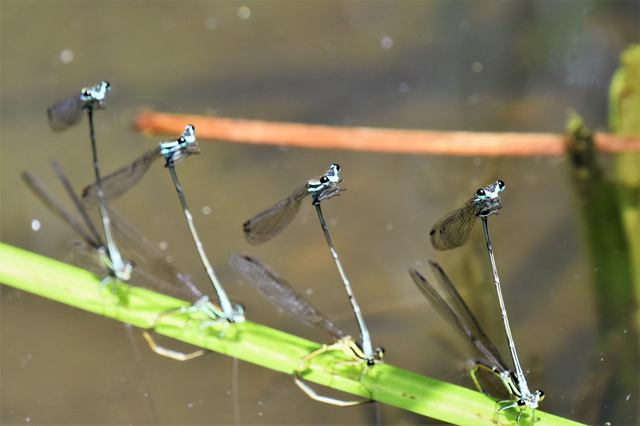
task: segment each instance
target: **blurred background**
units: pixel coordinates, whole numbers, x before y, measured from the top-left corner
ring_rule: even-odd
[[[607,90],[623,49],[639,39],[640,2],[632,1],[418,2],[292,1],[248,2],[2,2],[0,21],[1,101],[0,209],[2,242],[64,261],[69,241],[77,236],[33,197],[19,177],[29,169],[71,208],[49,162],[58,159],[78,191],[93,180],[87,122],[56,135],[47,126],[46,107],[104,79],[113,84],[103,110],[94,114],[101,171],[106,175],[155,146],[163,137],[145,137],[131,127],[142,109],[225,117],[336,125],[409,129],[563,133],[569,110],[578,111],[592,129],[607,131]],[[248,319],[322,343],[331,338],[281,315],[235,275],[226,262],[230,255],[246,249],[260,256],[348,334],[358,335],[357,326],[313,209],[305,202],[297,218],[279,237],[259,247],[250,247],[242,236],[241,223],[285,197],[333,163],[341,164],[346,192],[322,206],[332,237],[363,312],[375,346],[385,346],[389,364],[431,377],[472,387],[464,362],[474,353],[417,291],[406,270],[413,266],[431,280],[427,259],[442,263],[504,355],[509,357],[481,230],[466,247],[440,254],[431,248],[427,233],[435,221],[470,198],[476,189],[500,178],[506,182],[501,213],[490,219],[493,243],[515,341],[531,388],[546,391],[541,410],[578,420],[594,369],[607,362],[596,350],[594,302],[589,281],[591,271],[583,245],[569,165],[564,157],[502,158],[426,156],[297,149],[200,140],[201,153],[176,166],[204,246],[231,300],[245,304]],[[1,423],[8,424],[425,424],[433,420],[380,403],[344,409],[308,400],[288,376],[215,353],[183,363],[156,355],[146,345],[139,329],[2,285],[1,314]],[[157,163],[139,185],[113,204],[167,252],[175,267],[191,275],[202,291],[214,296],[190,237],[169,174]],[[628,404],[638,405],[637,388],[629,389]],[[599,401],[601,411],[606,419],[608,403]]]

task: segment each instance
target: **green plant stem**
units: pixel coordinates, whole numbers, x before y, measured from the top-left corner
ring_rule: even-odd
[[[478,392],[418,375],[386,364],[370,367],[361,382],[359,379],[363,366],[339,365],[348,358],[342,352],[332,351],[315,358],[303,376],[306,380],[358,395],[458,425],[495,425],[495,400]],[[143,328],[148,327],[158,314],[188,304],[182,301],[144,289],[119,285],[117,297],[108,288],[99,291],[99,279],[87,271],[4,244],[0,242],[0,282],[36,294]],[[202,331],[198,326],[198,322],[205,319],[196,314],[165,317],[156,329],[158,333],[269,368],[289,374],[297,368],[300,359],[322,345],[248,321],[230,326],[222,339],[217,337],[221,327],[208,327]],[[554,425],[559,426],[579,424],[536,410],[536,416],[540,418],[536,426]],[[514,424],[517,410],[509,410],[500,414],[500,425]],[[528,424],[528,416],[524,415],[520,424]]]
[[[579,204],[583,233],[592,273],[592,282],[597,312],[599,357],[607,359],[607,363],[600,366],[592,377],[591,384],[593,392],[585,397],[582,407],[583,420],[592,423],[624,423],[638,418],[637,404],[627,404],[626,396],[637,387],[637,379],[640,368],[638,361],[638,331],[635,320],[638,304],[633,283],[633,267],[615,185],[606,179],[598,163],[598,154],[593,141],[593,135],[584,125],[580,117],[575,115],[569,120],[567,151],[572,164],[573,180]],[[612,417],[603,418],[598,411],[604,406],[609,407],[607,411]]]
[[[635,44],[628,49],[621,55],[621,65],[614,75],[610,87],[609,110],[609,125],[612,131],[621,136],[640,137],[640,45]],[[622,218],[634,269],[636,297],[640,301],[640,152],[619,153],[616,157],[616,171],[617,193],[621,209]],[[640,325],[640,313],[636,323]]]

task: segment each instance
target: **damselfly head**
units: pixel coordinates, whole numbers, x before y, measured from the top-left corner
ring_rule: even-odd
[[[234,322],[238,323],[242,323],[246,320],[244,314],[245,310],[244,306],[240,304],[236,304],[234,310],[233,318]]]
[[[478,189],[474,195],[474,202],[480,211],[476,214],[481,217],[485,217],[496,213],[501,207],[501,200],[499,193],[505,189],[505,185],[503,181],[499,180],[483,188]]]
[[[136,264],[132,261],[127,261],[123,269],[118,270],[114,271],[116,277],[123,281],[128,281],[131,277],[132,271]]]
[[[183,135],[176,140],[171,140],[159,143],[159,152],[166,160],[165,168],[170,165],[174,165],[183,160],[192,154],[198,154],[199,150],[198,145],[194,138],[193,142],[188,142]]]
[[[324,175],[318,178],[314,178],[307,181],[307,188],[308,192],[312,194],[321,192],[335,185],[333,185],[328,176]]]
[[[106,94],[111,88],[110,84],[106,81],[103,82],[95,86],[88,88],[83,88],[81,91],[81,100],[85,102],[97,102],[101,105],[104,99]]]
[[[193,125],[190,124],[186,125],[185,130],[182,136],[186,141],[189,145],[196,142],[195,132],[195,128]]]
[[[336,183],[340,182],[339,174],[341,169],[339,165],[337,164],[332,164],[329,169],[325,175],[332,183]]]
[[[536,409],[538,407],[538,403],[544,399],[544,392],[540,391],[539,389],[534,392],[524,396],[518,400],[518,406],[526,406],[532,409]]]

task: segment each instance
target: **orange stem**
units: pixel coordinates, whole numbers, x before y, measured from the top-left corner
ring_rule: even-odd
[[[414,154],[456,155],[463,156],[544,156],[559,155],[565,152],[565,136],[547,133],[505,133],[451,132],[383,129],[359,127],[345,127],[223,118],[150,112],[144,112],[137,118],[136,127],[145,133],[181,134],[186,124],[194,124],[199,139],[211,139],[260,144],[269,144],[309,148]],[[640,138],[621,137],[608,134],[597,134],[593,137],[599,150],[606,152],[640,151]]]

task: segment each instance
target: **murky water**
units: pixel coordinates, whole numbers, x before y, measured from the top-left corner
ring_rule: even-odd
[[[61,200],[65,196],[48,161],[58,159],[78,190],[93,179],[86,124],[55,135],[47,127],[45,109],[53,102],[104,78],[114,85],[105,110],[95,114],[102,171],[114,170],[154,146],[161,137],[146,137],[132,131],[132,122],[142,109],[255,119],[338,125],[445,130],[562,132],[568,108],[580,112],[592,128],[606,129],[607,86],[623,48],[638,38],[638,3],[630,2],[272,2],[3,2],[1,21],[1,241],[57,259],[65,259],[65,245],[75,236],[29,192],[18,176],[27,169],[46,182]],[[429,277],[426,259],[439,260],[466,295],[488,332],[507,354],[480,230],[470,245],[452,252],[436,253],[428,242],[428,229],[442,215],[462,204],[478,187],[500,178],[507,183],[500,215],[491,219],[492,236],[516,343],[531,385],[548,393],[541,409],[574,419],[588,377],[596,363],[593,303],[567,162],[562,158],[453,158],[262,147],[200,140],[201,154],[179,165],[178,171],[203,242],[217,272],[233,300],[244,302],[251,320],[322,342],[328,338],[279,314],[233,275],[226,258],[241,250],[252,250],[302,291],[309,290],[311,301],[350,334],[358,331],[313,210],[308,204],[279,238],[255,249],[244,242],[240,224],[338,162],[348,191],[323,206],[336,246],[365,316],[374,344],[387,348],[387,363],[419,373],[471,386],[453,359],[463,361],[472,353],[418,293],[406,270],[415,266]],[[311,401],[299,391],[288,376],[242,362],[214,354],[181,364],[150,352],[138,329],[5,286],[2,290],[2,424],[315,424],[428,423],[429,419],[381,404],[342,409]],[[165,242],[175,265],[209,289],[167,172],[157,164],[137,187],[114,204],[156,242]],[[461,283],[469,268],[484,274],[483,282]],[[32,230],[33,218],[42,223],[37,233]]]

